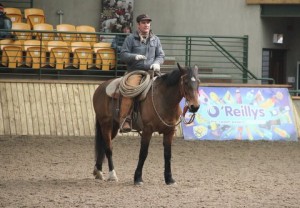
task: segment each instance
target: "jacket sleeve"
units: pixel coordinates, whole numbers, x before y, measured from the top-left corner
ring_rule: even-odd
[[[159,38],[157,36],[157,45],[155,53],[156,53],[155,56],[155,58],[154,63],[156,64],[160,64],[160,65],[164,63],[165,54],[162,48],[162,46]]]

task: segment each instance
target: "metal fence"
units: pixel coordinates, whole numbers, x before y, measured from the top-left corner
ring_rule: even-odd
[[[22,63],[17,64],[14,68],[7,67],[9,66],[3,62],[8,60],[4,55],[5,44],[1,43],[1,61],[0,74],[8,76],[33,76],[41,79],[51,77],[57,78],[70,77],[81,79],[118,77],[123,75],[125,71],[124,66],[119,60],[119,55],[115,47],[114,49],[115,61],[115,65],[109,67],[111,70],[103,70],[95,65],[97,58],[94,46],[94,41],[91,45],[91,49],[93,54],[93,62],[88,65],[87,70],[82,70],[78,67],[73,65],[75,54],[71,47],[71,42],[82,42],[79,37],[82,35],[96,36],[96,43],[102,42],[107,43],[109,48],[111,48],[110,44],[115,37],[121,34],[109,33],[100,33],[64,32],[55,31],[13,30],[11,32],[17,35],[18,41],[21,41],[21,46],[22,50],[21,57]],[[189,66],[198,65],[200,69],[199,74],[200,78],[227,80],[234,83],[245,83],[250,79],[258,79],[248,68],[248,36],[238,37],[202,36],[184,36],[158,35],[161,41],[166,56],[165,63],[161,68],[165,72],[175,67],[177,62],[182,65]],[[46,55],[40,54],[40,61],[45,63],[37,69],[26,63],[30,54],[27,47],[23,47],[26,39],[32,40],[33,39],[41,41],[45,37],[49,37],[49,33],[53,35],[53,40],[63,40],[62,35],[75,37],[68,43],[70,59],[70,67],[64,67],[63,69],[57,70],[55,63],[51,63],[51,49],[47,46],[43,49],[45,41],[40,43],[40,51],[44,50]]]

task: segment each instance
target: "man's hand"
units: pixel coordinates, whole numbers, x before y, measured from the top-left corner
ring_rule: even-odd
[[[143,60],[148,59],[143,55],[136,55],[135,58],[135,60]]]
[[[150,67],[150,69],[154,70],[154,72],[159,72],[160,70],[160,64],[152,64]]]

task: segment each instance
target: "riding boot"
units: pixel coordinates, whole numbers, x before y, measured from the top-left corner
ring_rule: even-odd
[[[133,100],[130,98],[126,97],[122,97],[120,109],[120,132],[123,133],[130,132],[131,130],[131,111]]]

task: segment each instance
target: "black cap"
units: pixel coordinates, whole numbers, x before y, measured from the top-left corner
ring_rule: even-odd
[[[136,19],[136,20],[139,24],[140,21],[146,21],[144,20],[152,21],[152,19],[146,14],[143,14],[139,15]]]

